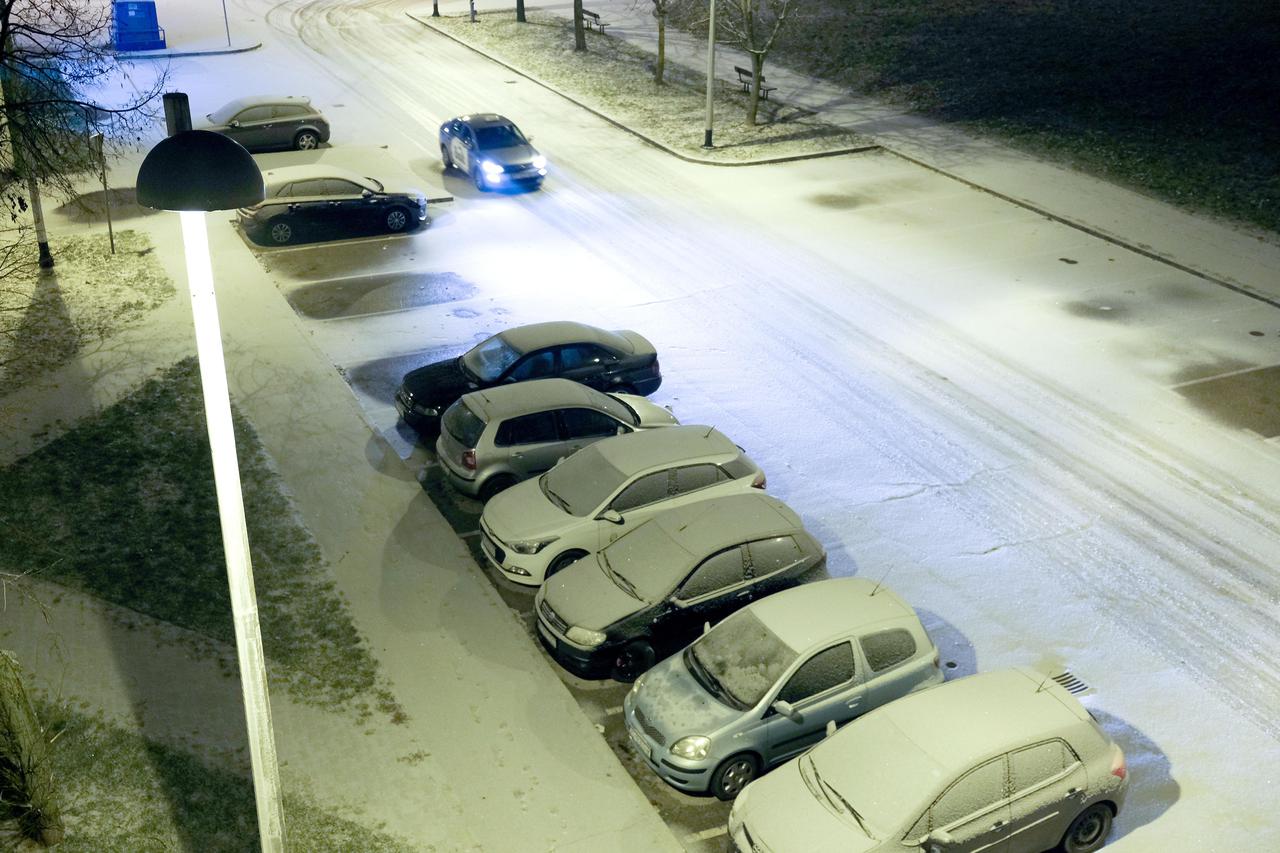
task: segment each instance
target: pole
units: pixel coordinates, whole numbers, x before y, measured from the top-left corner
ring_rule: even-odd
[[[440,17],[438,6],[438,0],[433,0],[432,17]]]
[[[709,149],[713,147],[713,102],[714,80],[715,16],[715,0],[710,0],[709,5],[710,9],[708,33],[707,60],[706,105],[705,126],[703,148]]]
[[[111,215],[111,207],[107,177],[105,154],[102,133],[96,133],[91,138],[91,151],[96,154],[99,160],[99,169],[104,195],[104,204],[110,241],[111,253],[115,254],[113,227]]]
[[[39,257],[38,264],[40,268],[45,269],[51,268],[56,264],[50,251],[43,214],[41,197],[38,183],[33,175],[27,179],[31,208],[36,231]]]
[[[231,40],[229,30],[229,24],[226,6],[226,0],[222,0],[222,9],[224,17],[224,27],[226,32],[227,46],[231,47]]]

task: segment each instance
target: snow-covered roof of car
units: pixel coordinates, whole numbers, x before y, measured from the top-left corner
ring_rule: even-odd
[[[690,460],[703,460],[712,462],[734,458],[741,452],[725,435],[710,427],[702,425],[684,425],[658,430],[646,430],[606,439],[583,448],[574,457],[583,456],[583,464],[588,464],[587,459],[602,460],[613,467],[624,476],[629,476],[649,468]]]
[[[803,527],[800,517],[782,501],[762,493],[720,496],[660,512],[634,530],[650,525],[661,527],[670,540],[698,560],[726,547],[746,541],[793,533]],[[615,547],[627,539],[626,535],[609,547]],[[686,567],[672,567],[678,572],[685,571]]]
[[[524,353],[550,346],[571,343],[595,343],[623,353],[631,353],[633,349],[630,343],[620,334],[573,321],[552,321],[515,327],[502,332],[498,335],[515,349]]]
[[[370,179],[353,171],[334,166],[315,164],[278,167],[264,172],[263,177],[269,196],[272,189],[292,182],[322,179],[339,179],[352,181],[362,186],[370,187]]]
[[[853,632],[862,632],[873,626],[888,628],[917,622],[914,611],[896,594],[884,586],[866,578],[834,578],[806,584],[765,597],[749,606],[755,617],[786,645],[801,652],[818,643]]]
[[[278,104],[298,104],[310,106],[310,97],[306,96],[282,95],[256,95],[239,98],[230,101],[210,113],[209,117],[216,116],[228,119],[244,109],[255,106]]]
[[[582,384],[564,378],[549,378],[511,383],[468,393],[462,398],[467,406],[480,414],[486,422],[521,414],[530,413],[577,404],[599,408],[599,398],[601,393]],[[621,405],[613,401],[614,406]]]
[[[459,120],[471,125],[473,128],[497,125],[515,124],[512,121],[499,114],[491,113],[472,113],[466,115],[460,116]]]

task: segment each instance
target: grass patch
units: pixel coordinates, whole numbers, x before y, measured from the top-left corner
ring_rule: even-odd
[[[653,82],[654,57],[618,38],[587,31],[588,52],[575,53],[572,20],[544,13],[530,11],[527,24],[516,23],[513,10],[480,13],[474,25],[465,17],[424,18],[428,25],[556,88],[575,99],[685,156],[732,162],[820,153],[868,145],[870,140],[825,123],[794,106],[761,100],[758,125],[745,125],[748,97],[724,80],[716,94],[715,150],[701,149],[705,125],[705,75],[667,62],[662,87]]]
[[[148,235],[126,229],[115,234],[116,254],[111,254],[107,235],[80,235],[50,240],[56,266],[44,272],[35,267],[36,249],[34,240],[25,240],[12,248],[15,254],[31,259],[14,265],[0,281],[0,396],[11,392],[30,379],[63,365],[85,348],[132,325],[174,295],[174,286],[156,259]]]
[[[45,578],[189,630],[224,645],[235,642],[197,364],[193,357],[183,361],[101,413],[86,418],[61,437],[0,472],[0,569],[16,573],[35,571]],[[370,714],[369,703],[396,719],[400,713],[377,672],[377,666],[333,582],[318,545],[304,527],[250,424],[233,410],[264,647],[272,681],[303,701],[323,706],[352,704],[362,717]]]
[[[37,701],[37,710],[47,729],[56,735],[49,759],[56,777],[66,834],[56,849],[62,853],[139,853],[185,850],[219,853],[223,851],[257,851],[258,844],[255,801],[250,777],[228,768],[244,764],[219,755],[207,761],[193,753],[146,739],[137,733],[77,712],[65,704]],[[390,836],[330,813],[305,796],[284,792],[284,809],[288,849],[300,851],[351,851],[355,853],[398,853],[414,849]]]

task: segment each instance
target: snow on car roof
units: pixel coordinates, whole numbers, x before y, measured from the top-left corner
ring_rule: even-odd
[[[469,124],[474,128],[498,125],[514,124],[512,121],[499,114],[489,113],[471,113],[460,117],[460,120]]]
[[[481,414],[486,422],[519,414],[535,412],[576,404],[598,406],[597,399],[601,393],[582,384],[564,378],[552,378],[516,382],[469,393],[463,396],[466,406]],[[615,406],[621,405],[614,401]]]
[[[579,342],[599,344],[624,353],[631,353],[634,349],[624,337],[616,333],[573,321],[552,321],[521,326],[505,330],[498,335],[513,348],[523,353],[554,345]]]
[[[646,523],[661,526],[670,539],[699,560],[723,548],[749,540],[789,534],[803,527],[800,517],[783,502],[768,495],[761,493],[720,496],[664,511],[655,515]]]
[[[315,164],[284,166],[275,168],[262,173],[269,195],[272,188],[277,188],[285,184],[300,181],[332,178],[352,181],[364,186],[369,185],[369,178],[350,170],[334,166]]]
[[[741,452],[726,436],[713,428],[703,425],[678,425],[658,430],[646,430],[606,439],[583,448],[575,457],[585,454],[602,459],[626,477],[651,467],[695,459],[713,461],[719,456],[734,458]]]
[[[916,622],[914,611],[895,593],[874,581],[863,578],[834,578],[806,584],[765,597],[749,606],[755,617],[788,646],[801,652],[832,637],[842,636],[851,631],[861,631],[884,622],[883,628]]]

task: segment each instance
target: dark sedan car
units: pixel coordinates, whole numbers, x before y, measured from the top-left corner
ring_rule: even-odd
[[[330,138],[330,126],[326,119],[310,102],[309,98],[297,96],[255,96],[235,100],[206,116],[207,123],[199,128],[220,133],[233,139],[249,150],[261,150],[277,148],[314,149]]]
[[[632,330],[607,331],[576,322],[558,321],[510,328],[481,342],[460,357],[426,365],[406,374],[394,400],[401,416],[410,427],[427,434],[438,431],[441,412],[467,392],[516,381],[560,377],[576,381],[605,392],[649,395],[660,386],[662,377],[655,349],[647,339]]]
[[[412,188],[390,189],[375,179],[339,168],[321,165],[307,165],[278,168],[265,172],[266,196],[262,203],[238,211],[239,220],[246,233],[261,243],[288,244],[303,238],[343,236],[348,232],[403,232],[426,218],[426,199],[424,193]]]
[[[534,189],[540,186],[547,173],[546,158],[537,151],[514,123],[501,115],[489,113],[467,115],[454,118],[441,125],[439,137],[442,162],[446,170],[454,168],[470,175],[476,187],[481,190],[520,187]]]

